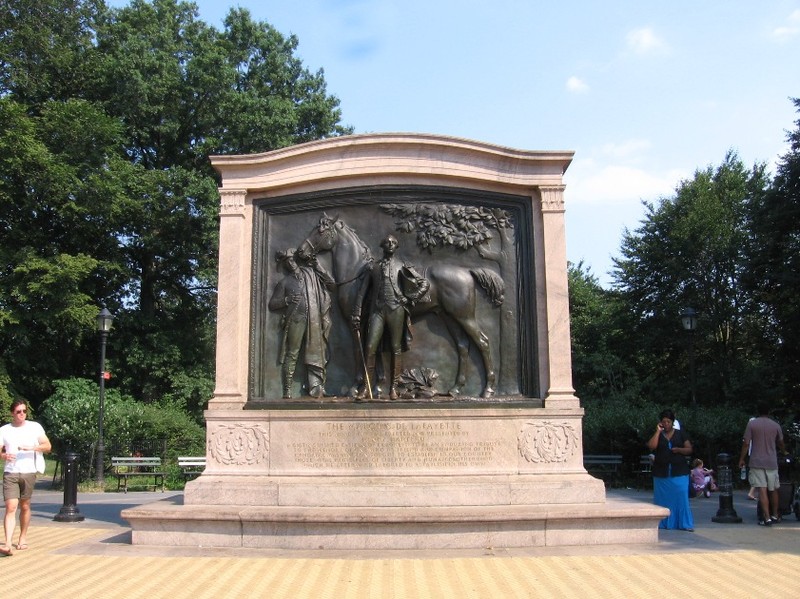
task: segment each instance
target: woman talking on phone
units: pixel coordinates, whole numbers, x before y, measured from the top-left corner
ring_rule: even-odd
[[[659,528],[694,531],[693,517],[689,503],[689,482],[690,468],[688,460],[692,453],[692,444],[684,435],[683,431],[674,428],[675,414],[670,410],[664,410],[659,416],[659,421],[655,431],[646,446],[654,453],[655,457],[652,468],[654,484],[654,504],[670,509],[670,515],[659,523]]]

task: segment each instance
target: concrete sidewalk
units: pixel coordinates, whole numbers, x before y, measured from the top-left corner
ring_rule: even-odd
[[[650,597],[678,591],[697,597],[800,597],[800,523],[792,515],[779,525],[767,528],[756,526],[754,502],[747,501],[745,492],[734,493],[734,508],[744,521],[740,524],[718,524],[711,521],[719,507],[718,497],[692,499],[696,532],[660,531],[659,543],[651,545],[462,550],[414,551],[298,551],[189,547],[131,546],[129,529],[118,513],[124,508],[154,501],[182,501],[182,493],[118,493],[78,494],[78,508],[86,520],[74,523],[58,523],[52,519],[62,506],[63,494],[39,489],[34,496],[34,513],[29,539],[30,548],[0,560],[1,593],[11,596],[23,593],[26,599],[72,597],[257,597],[309,599],[351,597],[429,598],[559,597]],[[609,497],[624,501],[652,501],[651,491],[609,490]],[[695,579],[699,573],[707,583],[699,586]]]

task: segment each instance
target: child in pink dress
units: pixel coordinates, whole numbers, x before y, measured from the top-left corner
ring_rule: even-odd
[[[693,467],[690,474],[690,478],[693,489],[697,496],[701,496],[710,497],[712,491],[716,491],[717,487],[713,477],[714,471],[704,468],[704,462],[700,459],[695,459],[692,464]]]

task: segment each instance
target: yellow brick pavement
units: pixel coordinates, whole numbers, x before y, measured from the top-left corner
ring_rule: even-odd
[[[611,598],[685,596],[695,598],[800,597],[800,554],[753,550],[649,552],[641,554],[604,555],[604,549],[597,548],[589,555],[495,555],[460,557],[433,556],[429,557],[378,556],[272,555],[261,550],[207,551],[194,555],[172,548],[136,548],[117,541],[121,530],[66,526],[32,526],[29,536],[30,548],[0,560],[0,597],[27,599],[92,598],[162,598],[187,599],[250,597],[308,599],[416,598],[445,599]],[[697,576],[702,576],[707,584],[697,584]]]

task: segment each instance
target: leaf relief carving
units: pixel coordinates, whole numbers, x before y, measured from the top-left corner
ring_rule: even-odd
[[[566,423],[557,423],[545,421],[538,423],[530,422],[526,424],[519,434],[518,439],[518,448],[521,454],[528,462],[543,463],[564,462],[575,452],[578,444],[578,436],[574,427]]]
[[[252,465],[260,463],[266,460],[269,450],[269,443],[268,432],[258,425],[237,425],[222,425],[209,432],[208,443],[208,449],[216,462],[227,465]]]

